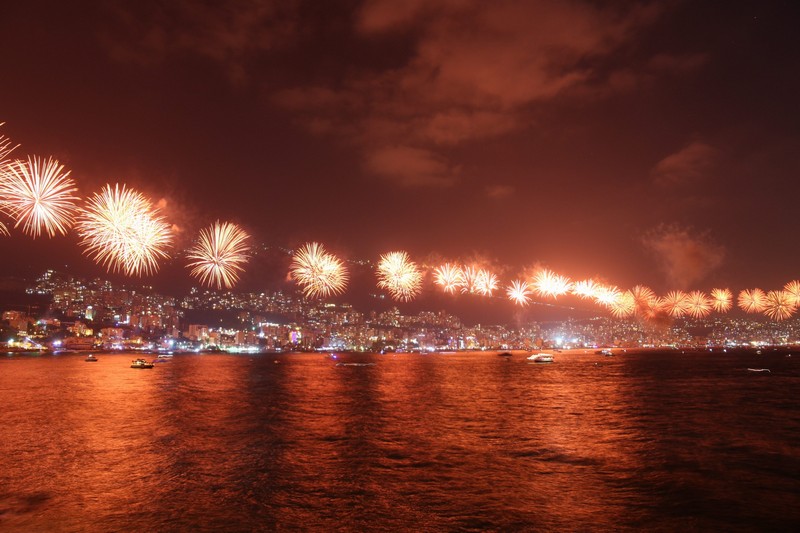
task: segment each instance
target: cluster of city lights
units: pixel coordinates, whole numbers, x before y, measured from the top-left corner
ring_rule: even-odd
[[[105,185],[100,191],[85,199],[78,196],[75,182],[59,162],[51,158],[28,157],[24,160],[13,160],[9,157],[16,148],[7,137],[0,135],[0,233],[10,235],[6,220],[31,237],[65,235],[72,229],[77,233],[84,254],[109,271],[132,276],[152,275],[159,271],[159,262],[169,258],[174,239],[172,227],[161,212],[147,197],[123,184]],[[591,279],[576,281],[547,269],[539,268],[531,275],[510,281],[505,289],[505,296],[519,306],[529,305],[534,298],[553,299],[569,294],[595,303],[619,318],[705,317],[714,312],[725,313],[733,307],[733,292],[726,288],[716,288],[707,293],[700,291],[671,291],[662,297],[642,285],[626,290]],[[376,266],[377,286],[398,301],[411,301],[421,293],[426,274],[430,274],[434,285],[447,294],[472,294],[491,298],[502,289],[500,281],[494,273],[480,265],[449,262],[433,267],[420,267],[403,251],[392,251],[381,256]],[[187,252],[189,274],[207,287],[233,288],[251,257],[250,235],[234,223],[217,221],[201,231]],[[311,241],[294,252],[288,274],[307,298],[322,298],[344,293],[350,278],[345,263],[318,243]],[[746,289],[739,292],[736,303],[746,313],[761,313],[774,320],[786,320],[800,308],[800,281],[791,281],[779,290]]]

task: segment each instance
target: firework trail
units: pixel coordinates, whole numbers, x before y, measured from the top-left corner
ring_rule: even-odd
[[[434,283],[442,287],[445,293],[453,294],[458,290],[465,285],[464,274],[459,266],[448,263],[446,263],[434,269]]]
[[[172,238],[170,227],[146,198],[136,191],[117,184],[113,189],[108,185],[88,200],[84,212],[77,218],[76,229],[81,239],[80,244],[85,248],[84,252],[109,271],[120,271],[127,275],[148,275],[158,271],[158,260],[168,258],[166,250],[170,245]]]
[[[194,260],[186,266],[191,269],[190,274],[203,284],[209,286],[214,286],[218,289],[224,288],[231,289],[239,279],[240,274],[244,271],[243,265],[249,260],[250,247],[248,243],[249,235],[236,224],[216,221],[211,227],[202,230],[195,244],[188,250],[187,257]]]
[[[794,304],[794,296],[787,291],[769,291],[764,298],[763,311],[765,315],[774,320],[779,321],[787,319],[793,315],[797,308]]]
[[[326,252],[321,244],[314,242],[306,244],[294,254],[290,267],[290,275],[300,286],[303,294],[307,297],[319,298],[344,293],[349,277],[348,273],[340,259]]]
[[[531,293],[529,284],[526,281],[514,280],[508,288],[506,292],[509,299],[519,305],[524,306],[529,305]]]
[[[744,311],[748,313],[759,313],[765,311],[766,295],[762,289],[756,288],[754,289],[748,289],[740,291],[738,298],[738,306]]]
[[[70,171],[62,172],[64,167],[55,160],[49,159],[45,161],[35,157],[30,157],[25,161],[16,161],[6,166],[5,171],[0,177],[0,193],[5,209],[12,218],[16,220],[15,227],[22,225],[24,233],[36,238],[44,231],[52,238],[57,232],[65,235],[73,223],[76,209],[75,201],[79,198],[71,194],[77,190],[74,181],[69,177]]]
[[[410,301],[420,293],[422,284],[422,273],[415,263],[411,260],[406,252],[391,252],[381,256],[377,269],[378,282],[377,286],[388,291],[393,299],[401,301]]]
[[[720,313],[724,313],[730,310],[732,306],[732,293],[728,288],[720,289],[718,288],[711,291],[712,306],[714,310]]]

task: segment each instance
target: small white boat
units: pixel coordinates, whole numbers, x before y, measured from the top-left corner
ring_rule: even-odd
[[[753,372],[766,372],[770,373],[771,372],[770,369],[764,368],[749,368],[746,370]]]
[[[96,362],[99,360],[93,354],[89,354],[85,359],[86,362]]]
[[[526,359],[535,363],[551,363],[555,361],[553,355],[545,353],[541,353],[537,354],[532,354]]]

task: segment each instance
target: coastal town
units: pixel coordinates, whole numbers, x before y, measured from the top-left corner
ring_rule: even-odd
[[[48,303],[35,309],[3,309],[1,347],[9,351],[44,350],[56,352],[80,350],[215,351],[241,353],[312,351],[422,352],[505,349],[599,349],[609,347],[693,347],[782,346],[800,344],[800,322],[794,319],[779,322],[731,316],[711,316],[705,319],[677,319],[665,322],[599,316],[520,324],[466,324],[458,317],[444,311],[426,311],[403,315],[396,306],[381,312],[361,312],[349,304],[307,299],[298,293],[280,292],[242,293],[193,289],[182,298],[159,294],[148,287],[120,287],[101,279],[89,281],[48,269],[27,287],[26,293]],[[206,317],[205,321],[196,320],[197,315]]]

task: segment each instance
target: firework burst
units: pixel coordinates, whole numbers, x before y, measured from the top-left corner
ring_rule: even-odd
[[[485,269],[479,269],[476,275],[474,284],[475,292],[484,296],[492,296],[493,293],[498,287],[499,282],[497,276],[491,272]]]
[[[612,304],[621,298],[622,294],[621,290],[619,288],[611,286],[600,286],[596,289],[596,293],[594,299],[596,303],[608,307],[612,306]]]
[[[442,287],[445,293],[453,294],[458,290],[465,285],[464,275],[460,267],[449,263],[446,263],[434,269],[434,283]]]
[[[377,269],[378,282],[377,287],[388,290],[393,299],[403,301],[409,301],[419,294],[422,284],[422,273],[415,263],[411,261],[406,252],[391,252],[381,256]]]
[[[738,306],[744,311],[748,313],[759,313],[765,311],[766,299],[766,295],[762,289],[757,288],[753,289],[748,289],[740,291],[738,298]]]
[[[301,290],[306,297],[326,297],[344,292],[349,278],[348,273],[341,260],[333,255],[326,252],[321,244],[313,242],[305,245],[294,254],[290,268],[290,276],[301,286]]]
[[[711,313],[713,302],[706,294],[701,291],[693,291],[687,295],[688,303],[687,314],[695,318],[702,318]]]
[[[571,292],[583,299],[596,298],[601,290],[601,286],[591,279],[576,282],[572,285]]]
[[[712,289],[711,294],[712,306],[714,310],[720,313],[724,313],[731,309],[732,305],[732,294],[730,290],[726,288],[722,289]]]
[[[549,296],[555,298],[560,295],[565,294],[570,291],[572,284],[569,278],[560,275],[547,269],[540,269],[534,276],[532,283],[534,292],[544,297]]]
[[[635,307],[634,313],[647,316],[653,315],[658,310],[659,302],[658,298],[651,288],[641,285],[637,285],[630,290],[631,295],[633,296]]]
[[[522,306],[529,305],[531,293],[529,284],[524,281],[516,280],[511,283],[506,292],[509,299],[515,303]]]
[[[463,282],[461,286],[461,293],[467,293],[474,294],[478,292],[478,275],[479,271],[476,267],[470,266],[466,266],[461,269]]]
[[[78,218],[76,226],[85,253],[110,271],[120,271],[127,275],[148,275],[158,271],[158,260],[168,258],[167,248],[171,245],[172,236],[170,227],[159,213],[144,196],[133,190],[117,184],[113,189],[109,185],[89,199],[84,211]]]
[[[13,150],[19,146],[12,146],[10,139],[9,139],[3,135],[0,135],[0,168],[8,161],[8,157]],[[4,123],[0,123],[0,127],[4,125]]]
[[[69,176],[69,171],[63,173],[63,165],[52,159],[43,160],[29,157],[26,161],[16,161],[7,165],[0,179],[0,195],[3,199],[4,208],[16,222],[14,227],[22,226],[23,231],[36,239],[44,230],[51,238],[57,233],[66,234],[73,222],[76,209],[75,201],[79,199],[72,194],[77,190],[74,182]]]
[[[240,273],[244,271],[243,265],[249,260],[250,245],[248,245],[249,235],[236,224],[216,221],[213,225],[202,230],[195,244],[188,250],[187,257],[194,260],[186,266],[191,269],[190,274],[195,277],[203,284],[209,286],[214,286],[218,289],[224,288],[231,289],[239,279]]]
[[[660,308],[664,310],[670,317],[680,317],[688,314],[691,304],[688,295],[682,291],[671,291],[660,300]]]
[[[6,169],[8,162],[8,155],[17,147],[11,145],[11,141],[3,135],[0,135],[0,185],[6,180]],[[7,215],[8,211],[7,203],[3,197],[0,197],[0,213]],[[4,223],[0,220],[0,234],[8,235],[9,233],[7,228]],[[0,123],[1,127],[5,123]]]
[[[787,283],[784,287],[784,291],[787,293],[791,300],[792,304],[796,307],[800,306],[800,281],[795,280]]]
[[[794,304],[794,296],[784,289],[780,291],[770,291],[765,295],[763,310],[764,314],[773,320],[780,321],[787,319],[793,315],[797,308]]]
[[[631,291],[626,291],[623,293],[618,291],[614,300],[609,303],[608,306],[613,315],[618,318],[624,318],[632,316],[636,310],[636,305],[635,298]]]

